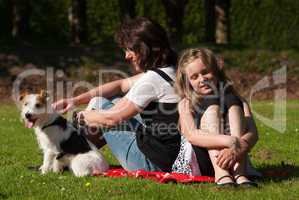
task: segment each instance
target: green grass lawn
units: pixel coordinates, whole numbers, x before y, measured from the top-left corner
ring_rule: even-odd
[[[266,177],[258,181],[260,186],[258,189],[217,189],[214,184],[161,184],[146,180],[127,178],[117,178],[95,177],[76,178],[68,172],[61,174],[56,174],[50,173],[46,175],[41,175],[37,172],[28,169],[28,166],[33,166],[40,165],[42,161],[42,156],[37,146],[36,140],[32,130],[24,128],[23,124],[19,121],[19,113],[14,105],[1,105],[0,108],[0,176],[0,199],[168,199],[282,199],[299,199],[299,101],[288,101],[287,106],[287,131],[284,133],[279,133],[257,121],[260,135],[260,140],[254,149],[251,154],[254,165],[260,170],[267,174],[273,174],[277,177]],[[253,109],[267,116],[272,116],[272,103],[263,102],[254,104]],[[107,149],[104,149],[104,154],[111,164],[117,164]]]

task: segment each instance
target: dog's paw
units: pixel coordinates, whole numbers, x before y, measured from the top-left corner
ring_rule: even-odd
[[[41,172],[41,174],[45,174],[49,172],[50,170],[50,168],[44,165],[42,165],[39,169]]]
[[[92,174],[88,171],[76,171],[78,172],[73,172],[76,177],[82,177],[89,176]]]
[[[54,166],[53,168],[53,172],[56,173],[61,173],[63,171],[63,167],[58,166]]]

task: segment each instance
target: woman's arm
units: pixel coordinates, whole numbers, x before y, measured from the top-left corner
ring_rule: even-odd
[[[64,113],[68,111],[74,107],[83,104],[87,104],[93,97],[100,96],[107,98],[117,95],[123,94],[127,92],[132,86],[143,74],[144,73],[140,73],[140,74],[124,79],[113,81],[99,86],[89,91],[75,97],[67,99],[62,99],[52,104],[53,108],[58,111],[60,110],[60,112]]]
[[[129,119],[142,111],[142,109],[135,104],[124,97],[124,98],[120,99],[113,107],[107,110],[98,110],[84,111],[80,112],[78,116],[83,116],[85,123],[89,126],[97,126],[109,128],[119,124],[123,121],[125,121]]]
[[[85,104],[89,102],[93,97],[100,96],[107,98],[109,98],[113,96],[127,93],[127,92],[136,81],[141,77],[143,73],[136,75],[128,78],[114,81],[99,86],[89,91],[78,96],[73,98],[74,104],[76,105]]]
[[[191,113],[189,106],[190,102],[184,98],[179,104],[180,124],[181,132],[191,144],[209,149],[213,149],[230,148],[230,147],[237,148],[238,144],[238,138],[225,135],[220,135],[220,119],[219,106],[215,105],[209,106],[205,112],[202,118],[201,124],[203,124],[202,129],[197,129],[195,123],[193,115]]]

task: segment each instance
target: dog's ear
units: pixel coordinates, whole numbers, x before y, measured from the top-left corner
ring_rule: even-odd
[[[20,102],[23,101],[25,96],[29,94],[28,93],[27,91],[23,91],[25,92],[21,92],[18,99]]]
[[[45,90],[41,90],[39,94],[42,98],[47,98],[49,96],[47,91]]]
[[[41,90],[39,94],[39,95],[44,101],[48,101],[50,99],[49,94],[46,90]]]

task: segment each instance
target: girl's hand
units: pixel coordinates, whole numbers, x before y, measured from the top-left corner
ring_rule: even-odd
[[[67,99],[62,99],[58,101],[53,103],[52,106],[53,109],[62,114],[63,114],[69,111],[75,107],[73,99],[69,98]]]
[[[217,161],[216,162],[219,167],[223,169],[230,169],[234,166],[236,162],[240,161],[243,159],[247,152],[248,147],[248,143],[244,140],[239,138],[233,138],[231,147],[221,150],[217,157]]]
[[[237,151],[232,148],[226,148],[222,150],[221,150],[217,157],[217,159],[216,164],[221,168],[227,170],[231,169],[236,163],[237,161]]]
[[[247,140],[240,138],[239,141],[240,146],[237,156],[237,160],[239,161],[243,159],[245,157],[249,150],[249,142],[248,144]]]

